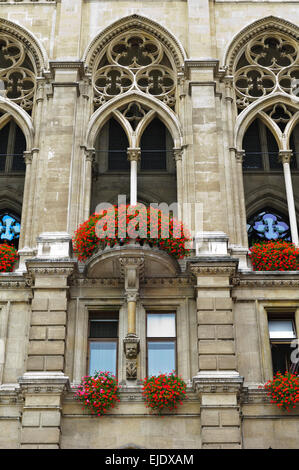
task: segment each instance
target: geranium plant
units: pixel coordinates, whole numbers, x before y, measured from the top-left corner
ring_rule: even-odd
[[[277,240],[277,241],[260,242],[253,245],[250,249],[249,256],[252,262],[253,268],[256,271],[271,271],[275,270],[280,271],[293,271],[299,269],[298,259],[299,255],[299,250],[290,242]]]
[[[9,245],[5,243],[4,244],[0,244],[0,272],[9,272],[13,271],[13,268],[18,258],[18,253],[14,246]]]
[[[93,414],[100,416],[106,413],[110,408],[114,408],[115,404],[119,401],[119,387],[115,376],[108,372],[99,371],[92,376],[84,376],[77,389],[75,396],[83,405],[83,407],[89,410]]]
[[[182,404],[182,400],[186,397],[186,384],[182,378],[177,376],[174,372],[169,374],[161,374],[158,376],[152,376],[144,379],[143,381],[142,394],[147,406],[152,410],[156,410],[160,414],[165,409],[171,410],[176,409],[178,404]]]
[[[140,244],[148,244],[165,251],[176,258],[182,258],[190,252],[184,245],[189,239],[181,222],[170,216],[164,214],[159,210],[152,207],[147,207],[139,203],[137,206],[121,205],[119,206],[115,205],[107,210],[103,210],[90,216],[89,219],[78,227],[73,238],[73,247],[79,261],[84,261],[99,249],[103,249],[108,246],[112,247],[118,244],[124,245],[129,243],[133,240]]]
[[[296,404],[299,400],[299,377],[289,372],[285,372],[285,374],[282,374],[278,371],[275,376],[264,385],[264,389],[267,391],[267,395],[271,398],[271,403],[275,404],[281,409],[290,412],[291,408],[295,408]]]

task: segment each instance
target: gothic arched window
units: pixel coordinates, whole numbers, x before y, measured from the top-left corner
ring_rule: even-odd
[[[25,173],[26,168],[23,156],[23,153],[26,149],[26,141],[23,133],[17,124],[12,119],[5,125],[0,130],[0,173],[9,174],[7,173],[21,172]],[[0,113],[0,118],[5,115],[2,113]]]
[[[165,171],[169,168],[168,161],[168,155],[170,152],[172,157],[173,141],[165,125],[157,118],[154,118],[146,128],[141,138],[140,146],[141,150],[141,161],[140,166],[141,170],[156,170]]]

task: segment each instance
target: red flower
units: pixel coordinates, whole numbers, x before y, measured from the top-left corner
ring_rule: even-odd
[[[96,414],[99,416],[103,415],[109,408],[113,408],[116,402],[119,401],[119,388],[115,377],[108,372],[101,372],[96,372],[94,376],[87,376],[83,378],[79,386],[75,395],[76,399],[83,403],[84,407],[91,411],[92,414]]]
[[[183,379],[177,376],[173,373],[169,374],[161,374],[157,377],[153,376],[143,380],[142,394],[146,402],[146,406],[158,411],[159,415],[165,407],[170,410],[177,408],[177,403],[182,404],[182,399],[185,398],[186,390],[186,384]]]
[[[268,396],[271,397],[271,403],[276,404],[280,408],[287,411],[290,411],[290,407],[294,408],[297,401],[298,401],[299,389],[299,377],[286,371],[283,376],[279,371],[273,378],[273,380],[268,381],[264,386]]]
[[[13,271],[13,268],[18,258],[18,253],[16,249],[12,246],[5,243],[4,244],[0,244],[0,272],[9,272]]]
[[[103,249],[107,246],[112,247],[117,244],[128,244],[132,238],[132,229],[139,234],[135,240],[139,243],[157,247],[167,252],[176,258],[182,258],[189,254],[189,250],[185,248],[185,244],[190,238],[183,226],[182,223],[177,221],[171,216],[166,215],[159,210],[152,207],[146,207],[146,217],[143,217],[142,211],[138,211],[138,206],[135,208],[131,206],[119,206],[114,205],[111,209],[102,211],[101,213],[91,215],[88,220],[78,227],[73,238],[73,244],[74,250],[78,257],[79,261],[84,261],[99,249]]]
[[[252,262],[253,269],[257,271],[271,271],[275,270],[282,271],[294,271],[299,269],[299,265],[298,261],[299,257],[299,250],[291,243],[286,241],[278,240],[276,241],[270,241],[257,243],[250,248],[249,256]]]

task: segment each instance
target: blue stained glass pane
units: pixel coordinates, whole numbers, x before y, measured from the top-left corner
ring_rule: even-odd
[[[116,357],[117,347],[116,342],[104,341],[100,342],[90,342],[90,355],[89,370],[89,374],[93,376],[96,371],[108,371],[115,375],[116,375]]]
[[[175,342],[148,342],[148,376],[157,375],[161,373],[170,373],[175,370]]]
[[[11,241],[19,238],[20,230],[20,224],[16,219],[16,218],[11,215],[7,214],[0,216],[0,240],[3,241]]]
[[[249,240],[250,245],[259,240],[278,240],[276,239],[290,240],[290,229],[288,223],[278,214],[274,212],[270,211],[264,211],[259,213],[254,216],[249,220],[247,225],[247,229]]]

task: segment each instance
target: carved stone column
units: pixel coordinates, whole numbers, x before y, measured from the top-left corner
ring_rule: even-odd
[[[139,279],[143,272],[144,260],[142,256],[138,257],[127,257],[120,258],[121,272],[125,281],[125,293],[127,301],[128,315],[128,329],[127,334],[124,340],[124,348],[126,359],[126,376],[127,380],[137,380],[138,376],[138,364],[139,344],[140,340],[136,332],[136,306],[139,293]]]
[[[291,233],[292,241],[296,246],[299,246],[297,221],[294,199],[292,181],[290,167],[290,163],[292,156],[292,150],[279,151],[279,157],[283,165],[286,192],[288,208],[289,217]]]
[[[183,149],[181,148],[174,148],[173,151],[174,159],[176,163],[177,188],[177,192],[178,212],[178,217],[181,221],[182,217],[182,210],[183,206],[182,206],[184,198],[183,197],[183,170],[182,172]]]
[[[92,170],[95,159],[95,149],[93,148],[90,149],[84,148],[85,152],[85,173],[84,196],[84,209],[83,207],[84,215],[84,220],[87,220],[90,214],[90,203],[91,199],[92,181]]]
[[[128,148],[127,151],[128,160],[130,161],[130,204],[132,205],[136,205],[137,203],[137,174],[138,162],[140,159],[141,152],[140,148]]]
[[[241,244],[243,248],[248,248],[248,237],[246,229],[246,211],[244,191],[243,174],[243,162],[245,151],[241,150],[233,149],[235,153],[236,163],[237,175],[237,186],[239,205],[239,220],[240,228]]]

